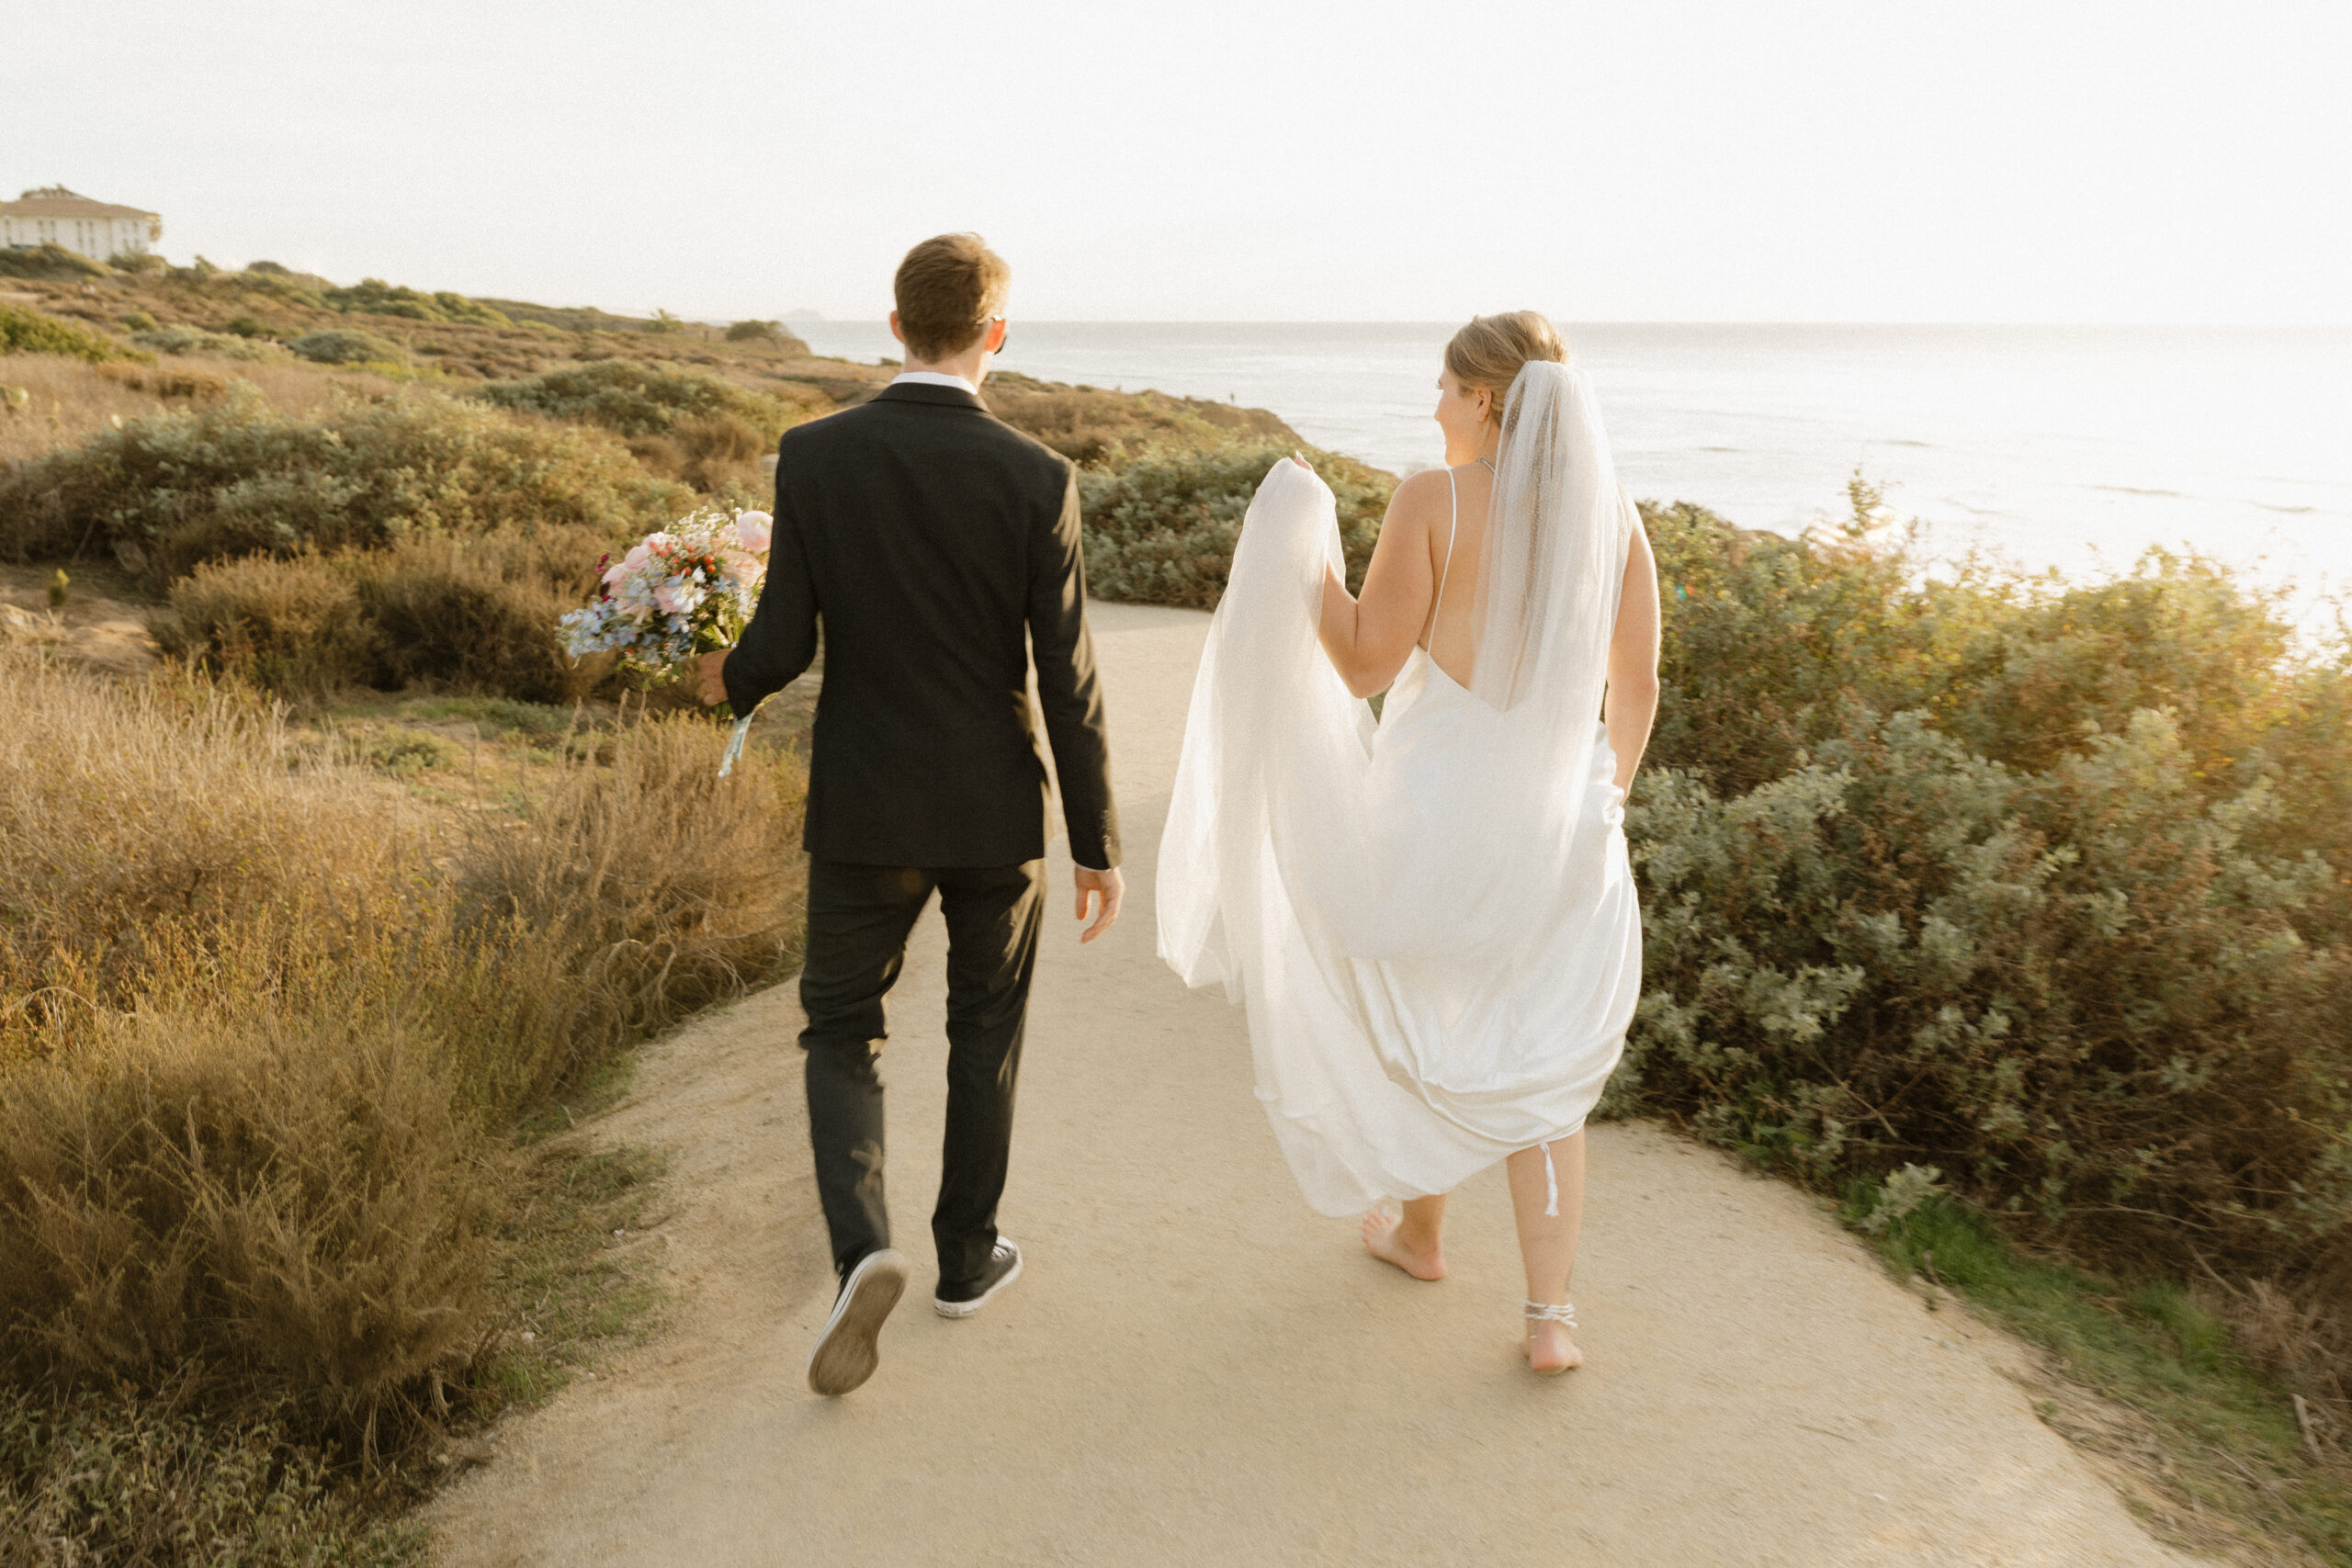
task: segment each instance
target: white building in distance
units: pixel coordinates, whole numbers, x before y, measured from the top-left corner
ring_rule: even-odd
[[[51,243],[101,262],[117,254],[141,254],[163,234],[163,225],[158,214],[132,208],[98,202],[56,186],[27,190],[17,201],[0,202],[0,246],[36,246]]]

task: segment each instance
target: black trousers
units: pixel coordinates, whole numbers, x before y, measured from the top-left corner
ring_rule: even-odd
[[[875,1065],[886,1035],[885,997],[901,972],[908,935],[935,887],[949,933],[947,1028],[950,1048],[942,1182],[932,1224],[942,1282],[961,1285],[978,1280],[996,1242],[996,1209],[1006,1179],[1016,1079],[1042,914],[1042,861],[999,868],[927,869],[853,864],[811,859],[801,998],[808,1021],[800,1036],[817,1180],[838,1273],[844,1275],[865,1255],[890,1244],[884,1185],[884,1091]]]

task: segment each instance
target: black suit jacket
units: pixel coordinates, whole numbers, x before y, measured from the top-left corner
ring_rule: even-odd
[[[1074,859],[1101,870],[1119,863],[1119,844],[1109,784],[1103,702],[1085,619],[1080,506],[1074,467],[1065,458],[1001,422],[961,389],[902,383],[866,403],[787,431],[779,447],[772,554],[755,616],[723,667],[729,699],[740,716],[808,669],[821,622],[826,667],[815,717],[805,846],[818,859],[910,867],[1001,867],[1044,854],[1046,776],[1026,692],[1030,649]]]

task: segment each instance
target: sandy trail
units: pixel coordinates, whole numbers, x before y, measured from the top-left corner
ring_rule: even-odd
[[[1150,869],[1206,616],[1189,612],[1095,606],[1130,852],[1131,912],[1109,939],[1079,950],[1058,859],[1052,924],[1035,992],[1004,1227],[1028,1252],[1025,1278],[973,1320],[935,1317],[927,1224],[943,1106],[943,933],[927,917],[891,1009],[889,1171],[898,1241],[918,1264],[914,1286],[884,1336],[882,1371],[847,1400],[811,1396],[802,1370],[832,1287],[807,1156],[793,990],[778,987],[648,1050],[630,1099],[605,1120],[604,1137],[674,1148],[679,1211],[654,1234],[682,1297],[672,1333],[502,1432],[495,1460],[435,1505],[439,1547],[452,1563],[1525,1564],[2157,1564],[2192,1562],[2151,1540],[2081,1456],[2039,1421],[2005,1368],[2023,1363],[2016,1346],[1951,1309],[1930,1314],[1801,1195],[1645,1125],[1596,1125],[1577,1288],[1589,1365],[1561,1380],[1534,1380],[1517,1361],[1519,1271],[1500,1168],[1465,1185],[1452,1208],[1448,1282],[1421,1286],[1363,1256],[1351,1222],[1320,1219],[1300,1201],[1252,1095],[1243,1019],[1218,996],[1188,994],[1154,956]]]

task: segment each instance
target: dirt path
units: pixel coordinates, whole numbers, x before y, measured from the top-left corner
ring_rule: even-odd
[[[978,1318],[953,1323],[931,1314],[928,1222],[943,1098],[943,936],[927,919],[892,1009],[890,1178],[899,1241],[918,1263],[914,1288],[884,1336],[881,1372],[845,1401],[809,1395],[802,1368],[831,1290],[808,1163],[790,987],[755,997],[652,1049],[605,1136],[674,1148],[681,1210],[657,1232],[682,1298],[672,1334],[502,1432],[496,1459],[435,1506],[441,1550],[456,1564],[2156,1564],[2191,1562],[2154,1543],[2001,1369],[2022,1361],[2014,1345],[1950,1310],[1929,1314],[1799,1194],[1642,1124],[1594,1128],[1589,1214],[1576,1285],[1589,1367],[1541,1382],[1517,1364],[1518,1269],[1499,1167],[1465,1186],[1453,1208],[1449,1281],[1423,1287],[1363,1257],[1351,1223],[1321,1220],[1300,1202],[1252,1096],[1243,1020],[1217,996],[1188,994],[1154,957],[1150,870],[1204,615],[1098,605],[1135,903],[1114,935],[1082,952],[1058,900],[1036,989],[1004,1229],[1028,1251],[1025,1279]]]

